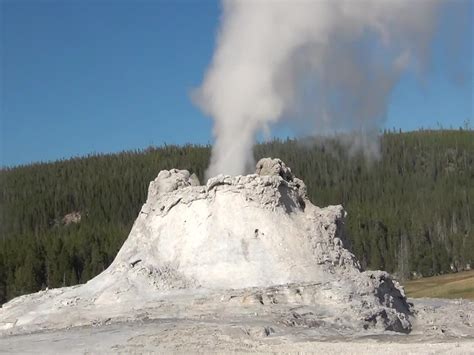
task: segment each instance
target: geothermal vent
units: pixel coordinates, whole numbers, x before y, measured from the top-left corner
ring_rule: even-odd
[[[266,158],[258,161],[256,173],[245,176],[215,176],[202,187],[196,177],[185,170],[161,171],[156,179],[150,183],[147,201],[143,206],[127,240],[108,269],[84,285],[45,291],[13,299],[0,310],[0,330],[11,333],[46,328],[57,328],[136,319],[142,317],[149,319],[170,318],[200,319],[205,314],[234,317],[251,314],[272,323],[272,330],[297,326],[336,330],[340,334],[345,329],[410,331],[410,310],[402,289],[385,271],[362,272],[355,256],[344,247],[344,209],[340,206],[316,207],[307,198],[305,185],[281,160]]]

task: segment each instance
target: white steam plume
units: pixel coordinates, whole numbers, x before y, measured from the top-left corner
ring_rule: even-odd
[[[194,93],[194,98],[203,111],[214,119],[215,140],[208,175],[245,173],[253,164],[252,148],[258,132],[268,132],[273,124],[283,120],[315,129],[313,133],[322,134],[344,130],[355,130],[362,133],[356,141],[368,151],[376,152],[378,143],[374,136],[385,116],[390,93],[402,71],[408,68],[420,69],[427,55],[427,47],[433,31],[439,2],[432,0],[225,0],[216,50],[202,86]]]

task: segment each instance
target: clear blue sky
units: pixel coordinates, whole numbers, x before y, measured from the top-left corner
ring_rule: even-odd
[[[189,100],[190,89],[198,86],[211,59],[221,8],[217,1],[75,0],[1,0],[1,50],[0,165],[7,166],[78,156],[96,152],[112,152],[168,143],[212,143],[212,124]],[[392,95],[386,125],[404,130],[441,126],[459,128],[467,118],[473,123],[472,75],[473,7],[471,0],[460,1],[465,6],[455,6],[445,11],[435,39],[431,66],[421,80],[412,74],[405,75]],[[454,38],[453,25],[464,27]]]

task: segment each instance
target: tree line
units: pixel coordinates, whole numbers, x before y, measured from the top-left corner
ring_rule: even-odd
[[[386,132],[381,136],[381,157],[377,160],[367,160],[362,153],[350,153],[339,138],[317,139],[311,144],[292,139],[273,141],[255,145],[254,152],[256,160],[266,156],[279,157],[307,184],[309,197],[315,205],[343,204],[348,213],[345,227],[351,247],[364,268],[385,270],[395,273],[401,278],[409,278],[416,274],[426,276],[467,268],[474,263],[474,130],[454,130],[422,131],[404,133]],[[0,169],[0,304],[19,295],[43,289],[84,283],[109,266],[126,238],[146,196],[148,185],[162,169],[180,168],[190,170],[203,181],[210,154],[210,146],[189,145],[181,146],[165,146],[113,154],[100,154],[49,163],[41,163]],[[76,212],[81,221],[68,222],[64,216]]]

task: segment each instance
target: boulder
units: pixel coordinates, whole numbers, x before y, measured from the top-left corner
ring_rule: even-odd
[[[286,181],[293,181],[294,176],[292,173],[290,168],[286,166],[282,160],[278,159],[266,158],[262,158],[257,162],[256,167],[256,174],[262,176],[268,175],[273,176],[280,176]]]

